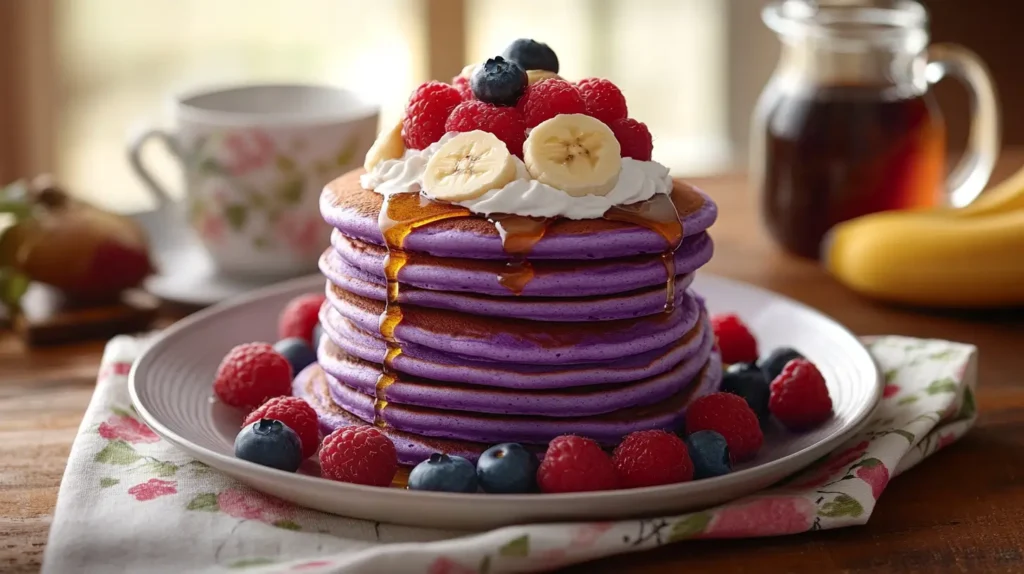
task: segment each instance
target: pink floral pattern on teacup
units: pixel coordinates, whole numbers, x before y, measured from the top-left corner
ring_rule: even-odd
[[[273,139],[264,131],[257,129],[247,129],[229,132],[224,137],[223,142],[225,154],[223,165],[230,174],[237,177],[252,171],[258,170],[272,162],[276,156],[276,151]]]

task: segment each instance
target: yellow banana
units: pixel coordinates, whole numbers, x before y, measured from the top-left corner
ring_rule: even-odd
[[[886,212],[869,215],[839,224],[831,231],[823,246],[824,265],[838,280],[859,293],[887,301],[921,306],[972,308],[1024,305],[1024,208],[1007,208],[1018,204],[1006,199],[998,204],[1001,209],[978,217],[950,217],[942,214],[943,209],[931,212]]]

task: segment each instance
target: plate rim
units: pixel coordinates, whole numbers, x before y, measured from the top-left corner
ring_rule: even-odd
[[[875,379],[868,406],[839,433],[772,461],[717,477],[688,482],[638,488],[572,493],[483,494],[479,493],[453,493],[377,487],[334,481],[320,477],[269,468],[220,453],[193,442],[170,429],[148,410],[140,397],[140,369],[145,368],[160,348],[197,324],[224,311],[301,288],[312,287],[325,280],[321,274],[312,274],[270,285],[210,306],[184,318],[161,331],[132,364],[128,377],[128,389],[132,404],[143,420],[153,431],[186,453],[207,464],[212,460],[229,468],[236,473],[267,473],[266,477],[293,481],[296,488],[332,485],[342,494],[397,496],[399,503],[413,503],[421,500],[442,503],[472,502],[476,504],[499,505],[537,499],[560,503],[600,502],[644,495],[684,496],[698,484],[702,489],[716,487],[726,489],[786,465],[787,461],[808,456],[811,451],[820,452],[819,456],[829,453],[859,432],[868,424],[881,403],[884,379],[878,364],[857,335],[828,314],[787,296],[756,285],[708,273],[697,273],[707,281],[720,282],[782,300],[824,318],[855,341],[871,362]],[[781,476],[790,476],[807,468],[809,462]]]

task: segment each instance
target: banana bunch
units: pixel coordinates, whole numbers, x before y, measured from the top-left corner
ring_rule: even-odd
[[[1024,305],[1024,167],[964,208],[940,208],[922,211],[891,211],[864,216],[836,225],[825,240],[822,251],[824,264],[830,273],[847,286],[864,295],[897,303],[935,307],[976,308],[1015,306]]]

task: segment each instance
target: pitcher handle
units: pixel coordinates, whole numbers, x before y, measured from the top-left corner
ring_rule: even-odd
[[[959,79],[969,90],[972,121],[965,153],[948,177],[947,184],[950,203],[955,207],[963,207],[978,197],[988,182],[998,156],[1001,139],[1000,128],[1000,111],[992,77],[984,63],[975,53],[958,45],[941,43],[930,46],[927,51],[927,64],[924,76],[932,85],[948,75]]]
[[[177,142],[173,135],[163,130],[156,128],[146,128],[131,138],[128,148],[128,160],[133,170],[142,181],[149,189],[162,207],[173,203],[174,199],[165,186],[158,181],[142,160],[141,153],[142,149],[150,139],[161,141],[170,153],[179,161],[184,161]]]

